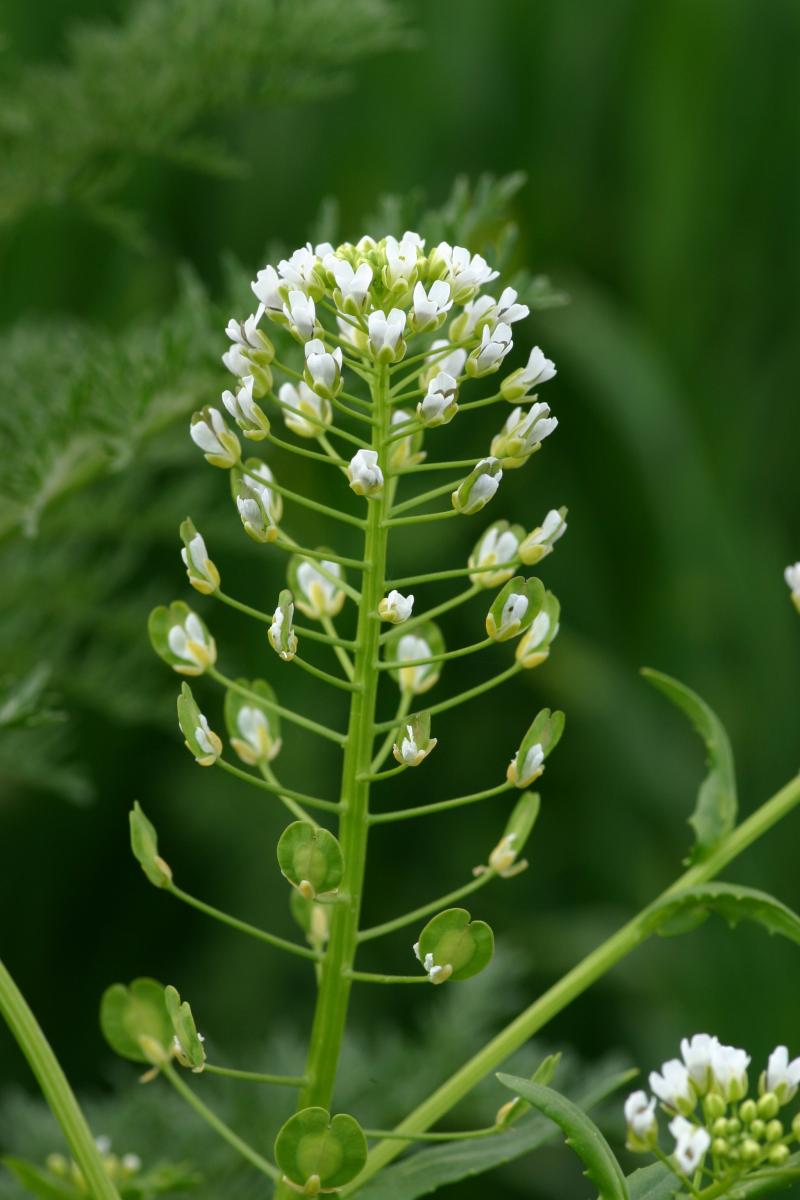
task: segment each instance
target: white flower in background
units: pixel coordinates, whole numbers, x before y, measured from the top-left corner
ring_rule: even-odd
[[[319,395],[330,400],[341,387],[341,373],[343,357],[340,346],[330,353],[319,338],[313,338],[306,343],[304,350],[308,382]]]
[[[207,631],[197,615],[190,611],[182,623],[172,624],[167,635],[167,644],[172,654],[181,661],[203,671],[216,661],[216,648],[214,639],[207,635]]]
[[[313,299],[300,290],[289,290],[288,301],[283,307],[284,314],[289,322],[293,331],[303,342],[313,337],[316,325],[315,305]]]
[[[252,440],[261,440],[268,435],[270,426],[269,419],[254,399],[253,392],[255,380],[251,374],[242,379],[241,385],[236,394],[228,390],[222,392],[222,402],[227,411],[234,419],[244,435]]]
[[[340,295],[340,307],[346,311],[361,312],[365,306],[373,276],[373,270],[369,263],[361,262],[355,270],[351,263],[338,257],[334,252],[325,257],[324,266],[331,272]]]
[[[443,280],[435,280],[426,293],[423,283],[419,282],[415,285],[413,293],[413,327],[418,331],[424,330],[441,324],[447,312],[452,308],[453,302],[449,283]]]
[[[504,423],[502,430],[491,442],[491,453],[502,460],[505,467],[518,466],[558,427],[558,420],[550,415],[550,408],[546,403],[536,402],[527,410],[520,407],[514,408]]]
[[[696,1096],[691,1083],[689,1072],[684,1063],[677,1059],[672,1059],[662,1064],[661,1073],[653,1071],[649,1077],[650,1088],[665,1105],[686,1113],[693,1111],[696,1101]]]
[[[337,315],[336,319],[340,337],[351,346],[360,349],[363,341],[360,330],[349,320]]]
[[[427,755],[427,751],[420,748],[415,740],[413,726],[409,724],[405,728],[405,734],[399,745],[395,744],[395,757],[404,764],[410,766],[418,766]]]
[[[241,759],[250,765],[254,765],[261,761],[272,761],[281,749],[281,739],[273,738],[268,718],[261,708],[251,705],[244,705],[236,712],[236,725],[240,738],[231,738],[231,744]]]
[[[332,422],[332,410],[329,401],[310,388],[303,380],[296,385],[288,382],[281,385],[278,394],[279,401],[282,407],[284,421],[287,427],[299,436],[306,438],[318,437]]]
[[[700,1094],[705,1094],[712,1081],[712,1068],[713,1056],[720,1043],[716,1037],[701,1033],[693,1035],[692,1039],[682,1038],[681,1043],[681,1054],[692,1081]]]
[[[380,601],[378,612],[382,620],[395,624],[399,624],[407,620],[412,613],[414,601],[414,595],[403,596],[398,590],[392,590]]]
[[[220,577],[219,572],[215,565],[210,559],[204,539],[200,533],[194,531],[187,543],[181,550],[181,556],[192,584],[198,591],[207,594],[214,592],[220,586]],[[184,526],[180,529],[183,533]]]
[[[437,339],[432,343],[428,357],[428,364],[421,374],[420,379],[422,386],[427,386],[431,379],[441,372],[448,374],[457,380],[463,372],[468,352],[462,348],[451,349],[448,354],[442,353],[450,347],[450,342],[446,339]]]
[[[555,364],[545,356],[540,347],[534,346],[530,353],[526,367],[518,369],[502,381],[500,388],[502,395],[512,403],[528,394],[533,388],[550,380],[557,374]]]
[[[512,333],[510,326],[500,321],[491,331],[487,325],[483,327],[480,346],[471,352],[466,363],[467,373],[474,377],[481,377],[498,369],[502,362],[513,346]]]
[[[800,561],[786,567],[784,574],[785,581],[790,589],[792,599],[799,612],[800,610]]]
[[[135,1174],[140,1170],[142,1165],[141,1158],[134,1153],[127,1153],[122,1156],[121,1163],[124,1170],[130,1174]]]
[[[353,456],[347,468],[347,472],[351,489],[358,495],[370,497],[377,494],[383,486],[384,480],[383,473],[378,463],[378,454],[375,450],[361,449]]]
[[[251,284],[251,289],[269,316],[275,316],[283,313],[284,300],[280,290],[282,285],[278,274],[273,266],[268,265],[258,272],[256,279]]]
[[[764,1078],[765,1091],[774,1093],[782,1106],[793,1099],[800,1085],[800,1056],[790,1062],[788,1048],[780,1044],[769,1056],[767,1068]]]
[[[278,265],[278,270],[282,278],[293,288],[305,291],[310,288],[318,286],[316,271],[320,264],[320,259],[309,244],[294,251],[289,259],[281,260]],[[327,253],[333,249],[326,244],[321,248]]]
[[[509,325],[528,317],[530,310],[528,306],[517,302],[517,293],[515,289],[508,287],[503,290],[497,305],[497,320]]]
[[[435,964],[432,953],[426,953],[424,961],[421,959],[419,951],[419,943],[415,943],[413,947],[414,954],[422,964],[432,983],[437,984],[443,983],[449,978],[452,973],[452,967],[449,963],[442,966]]]
[[[551,509],[547,513],[541,526],[534,528],[523,540],[519,548],[519,556],[525,565],[534,565],[551,552],[556,541],[563,536],[567,529],[566,510]]]
[[[434,427],[449,423],[458,411],[457,397],[458,393],[458,387],[456,378],[441,370],[428,385],[426,394],[417,406],[417,414],[426,427]]]
[[[370,350],[379,362],[390,362],[402,357],[405,348],[403,337],[406,324],[406,313],[398,308],[392,308],[388,315],[381,310],[374,310],[368,317],[368,333]]]
[[[431,267],[442,272],[451,284],[453,292],[453,298],[456,303],[462,303],[467,300],[481,287],[498,277],[499,272],[491,269],[484,258],[479,254],[472,254],[466,247],[452,246],[446,242],[440,242],[430,254]]]
[[[343,575],[341,564],[323,559],[318,565],[305,559],[298,563],[295,574],[297,597],[297,605],[305,615],[317,619],[336,616],[342,609],[345,598],[345,593],[337,582]]]
[[[258,328],[261,311],[255,314],[251,314],[244,322],[231,318],[228,322],[225,332],[231,342],[246,349],[260,350],[264,348],[264,339]]]
[[[390,235],[385,239],[384,250],[387,265],[384,269],[384,280],[390,289],[407,282],[415,271],[424,242],[417,234],[407,230],[400,241]]]
[[[624,1105],[624,1114],[629,1133],[638,1141],[644,1143],[653,1134],[657,1127],[657,1121],[655,1113],[656,1102],[655,1098],[648,1097],[645,1091],[639,1090],[630,1094],[627,1098]]]
[[[745,1096],[748,1088],[747,1068],[750,1062],[750,1056],[742,1049],[717,1043],[711,1051],[711,1066],[716,1086],[726,1101],[738,1100]]]
[[[670,1131],[677,1141],[673,1154],[678,1168],[685,1175],[692,1176],[700,1165],[711,1144],[711,1137],[706,1129],[696,1126],[681,1116],[676,1116],[669,1126]]]
[[[225,468],[235,465],[240,456],[240,446],[237,438],[228,427],[220,412],[211,406],[207,407],[192,416],[190,427],[190,437],[204,453],[208,461],[213,465]]]
[[[253,369],[252,362],[243,345],[234,342],[221,357],[222,362],[230,373],[241,378],[251,374]]]
[[[522,537],[522,527],[509,527],[507,522],[499,521],[491,525],[480,538],[468,560],[468,566],[475,572],[469,576],[471,582],[486,588],[492,588],[505,582],[512,577]],[[475,568],[495,567],[501,568],[496,571],[479,570]]]
[[[434,664],[424,665],[418,661],[427,659],[432,656],[431,646],[425,638],[408,632],[398,640],[396,651],[396,661],[399,672],[399,679],[401,690],[417,694],[428,690],[438,678]],[[404,666],[403,663],[419,663],[419,665]]]

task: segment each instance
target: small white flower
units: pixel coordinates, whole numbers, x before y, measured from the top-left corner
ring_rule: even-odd
[[[530,311],[528,305],[517,303],[517,293],[515,289],[508,287],[502,291],[497,307],[497,320],[510,325],[527,317]]]
[[[383,486],[384,479],[382,470],[378,464],[378,454],[375,450],[361,449],[352,458],[347,469],[351,489],[357,494],[363,496],[372,496],[377,494]]]
[[[550,631],[551,622],[550,617],[546,611],[542,610],[536,616],[526,632],[525,651],[526,654],[534,651],[538,649],[547,637]]]
[[[240,343],[233,343],[221,357],[222,362],[230,373],[241,378],[252,373],[253,365],[245,348]]]
[[[112,1142],[110,1137],[106,1135],[99,1135],[95,1140],[95,1145],[99,1153],[104,1157],[110,1154],[112,1145]]]
[[[459,511],[469,515],[478,511],[490,501],[497,491],[503,475],[496,457],[490,456],[479,461],[471,473],[452,494],[453,505]]]
[[[649,1078],[650,1088],[661,1101],[669,1107],[689,1112],[694,1109],[696,1100],[695,1094],[692,1088],[689,1072],[685,1064],[676,1058],[662,1064],[661,1073],[651,1072]]]
[[[340,385],[343,356],[340,346],[330,353],[325,347],[324,343],[317,337],[307,341],[304,349],[305,353],[306,368],[314,389],[322,396],[328,398],[334,396]]]
[[[181,549],[181,557],[186,567],[190,577],[198,579],[207,586],[207,591],[212,592],[219,586],[220,580],[219,573],[209,557],[204,539],[201,534],[196,532],[187,545]]]
[[[747,1068],[750,1062],[750,1056],[742,1049],[717,1043],[712,1049],[711,1056],[712,1071],[716,1085],[726,1101],[741,1100],[746,1094],[748,1085],[747,1076]]]
[[[543,748],[540,743],[536,743],[527,750],[521,769],[517,772],[516,785],[521,788],[529,786],[543,771],[545,758]]]
[[[215,465],[224,466],[232,466],[239,458],[239,444],[237,439],[228,427],[220,412],[209,406],[197,420],[193,418],[190,424],[190,437]]]
[[[399,672],[399,681],[402,690],[418,694],[427,690],[437,680],[435,664],[422,665],[419,661],[432,657],[432,650],[426,638],[407,632],[397,643],[396,652],[396,661]],[[403,663],[420,663],[414,666],[404,666]]]
[[[541,526],[537,527],[525,540],[538,545],[551,545],[565,533],[567,524],[561,513],[556,508],[548,511]]]
[[[499,321],[491,332],[488,326],[484,326],[481,337],[481,345],[470,354],[466,364],[468,372],[476,377],[487,374],[499,368],[502,362],[513,346],[512,333],[510,325]]]
[[[369,345],[372,352],[379,361],[393,361],[402,351],[402,337],[406,323],[406,315],[404,311],[398,308],[393,308],[387,315],[381,310],[376,310],[368,315],[368,327]]]
[[[522,372],[522,378],[527,388],[531,388],[551,380],[557,373],[554,362],[545,356],[540,347],[534,346],[530,352],[528,362]]]
[[[124,1170],[132,1174],[138,1172],[141,1168],[142,1163],[140,1157],[134,1153],[126,1153],[121,1160],[121,1164]]]
[[[424,386],[438,373],[443,372],[457,380],[463,371],[467,356],[467,351],[462,348],[453,349],[446,355],[442,353],[451,345],[447,339],[437,339],[432,343],[427,360],[429,364],[421,375],[421,380]]]
[[[209,726],[208,721],[204,714],[199,713],[199,725],[193,730],[195,740],[206,755],[212,756],[216,759],[220,753],[221,745],[218,738],[211,730]]]
[[[498,586],[511,578],[521,542],[520,531],[508,527],[506,522],[496,522],[485,531],[467,562],[470,568],[486,568],[498,565],[499,571],[475,570],[470,576],[471,582],[486,588]],[[510,568],[502,569],[504,564],[511,564]]]
[[[775,1093],[780,1103],[785,1104],[792,1100],[800,1085],[800,1056],[790,1062],[787,1046],[780,1045],[769,1055],[765,1082],[767,1091]]]
[[[681,1116],[676,1116],[668,1127],[676,1140],[674,1156],[677,1165],[684,1175],[692,1176],[701,1163],[711,1144],[711,1137],[706,1129],[694,1125]]]
[[[433,983],[443,983],[452,973],[452,967],[449,963],[444,966],[436,966],[432,953],[426,953],[424,960],[420,957],[419,943],[415,943],[413,947],[414,954],[422,964],[424,969]]]
[[[796,607],[800,610],[800,561],[794,564],[787,566],[784,573],[786,583],[790,589],[793,601]]]
[[[203,670],[216,660],[216,652],[213,639],[208,639],[201,621],[194,612],[190,612],[182,624],[175,624],[168,630],[167,643],[170,650],[175,657]]]
[[[458,410],[457,398],[458,390],[456,378],[441,370],[429,383],[425,397],[417,404],[417,413],[426,427],[434,427],[449,423]]]
[[[450,337],[457,341],[469,339],[476,333],[482,333],[483,326],[492,327],[497,323],[497,302],[491,295],[483,294],[465,304],[462,312],[453,322],[450,328]]]
[[[413,610],[414,598],[413,594],[404,597],[398,590],[392,590],[380,602],[378,611],[381,619],[396,624],[402,623],[409,618]]]
[[[392,236],[388,236],[385,240],[384,252],[386,259],[385,278],[387,285],[391,288],[400,283],[405,283],[416,269],[420,251],[424,244],[417,234],[407,231],[399,242]]]
[[[691,1078],[701,1094],[706,1092],[711,1082],[713,1056],[720,1043],[716,1037],[701,1033],[693,1035],[691,1039],[685,1038],[681,1040],[681,1055]]]
[[[341,294],[342,306],[350,310],[360,311],[364,308],[373,276],[373,270],[369,263],[361,262],[355,270],[351,263],[338,257],[334,254],[329,254],[324,261],[324,266],[332,273],[337,287]]]
[[[274,267],[269,265],[258,272],[257,277],[251,284],[251,288],[257,298],[269,315],[280,314],[283,310],[283,299],[280,293],[281,281]]]
[[[228,322],[225,332],[232,343],[245,349],[260,350],[264,348],[264,343],[259,335],[258,326],[261,310],[257,314],[252,314],[243,322],[231,318]]]
[[[298,640],[292,627],[294,612],[294,604],[290,602],[286,604],[279,604],[274,610],[272,622],[268,630],[268,640],[271,646],[283,661],[291,662],[297,652]]]
[[[428,745],[424,747],[420,746],[416,740],[413,726],[409,723],[405,728],[405,734],[402,739],[399,746],[395,743],[393,750],[395,759],[402,764],[412,767],[416,767],[425,759],[436,744],[436,739],[429,740]]]
[[[437,324],[441,324],[445,314],[452,308],[453,302],[449,283],[444,280],[436,280],[431,285],[427,293],[421,281],[416,283],[413,293],[413,313],[414,325],[417,330],[423,330]]]
[[[278,270],[282,278],[293,288],[304,290],[314,286],[317,282],[315,275],[316,270],[320,263],[319,257],[314,253],[310,244],[294,251],[289,260],[281,260],[278,265]]]
[[[222,392],[222,399],[223,405],[245,435],[255,440],[262,440],[269,431],[269,422],[263,411],[254,399],[253,392],[255,381],[253,375],[247,375],[241,381],[241,385],[236,394],[228,390]]]
[[[318,566],[309,560],[303,560],[297,565],[296,578],[298,607],[307,615],[317,619],[326,616],[332,617],[337,615],[343,606],[345,597],[342,589],[336,582],[342,575],[342,565],[333,561],[322,560]]]
[[[536,402],[527,411],[521,407],[514,408],[506,420],[500,433],[492,442],[492,453],[498,457],[506,459],[525,458],[531,454],[537,446],[558,427],[558,419],[550,415],[550,408],[546,403]],[[505,466],[511,465],[508,461]]]
[[[243,481],[253,495],[247,496],[237,495],[236,502],[239,513],[245,527],[252,529],[257,536],[257,540],[272,540],[282,513],[282,501],[280,495],[269,486],[273,481],[272,472],[266,463],[262,463],[250,469],[243,475]]]
[[[502,609],[500,622],[496,629],[496,635],[499,639],[511,629],[519,626],[528,610],[529,604],[528,596],[511,592],[505,602]]]
[[[330,425],[332,418],[332,410],[329,400],[312,390],[303,380],[296,385],[288,382],[281,385],[278,393],[279,401],[283,408],[284,423],[296,434],[306,438],[318,437]]]
[[[625,1120],[629,1130],[638,1140],[643,1141],[651,1134],[656,1123],[655,1109],[656,1105],[656,1100],[647,1096],[646,1092],[641,1089],[630,1094],[625,1102],[624,1109]]]
[[[472,255],[466,247],[451,246],[446,242],[441,242],[431,253],[430,259],[433,266],[443,265],[445,274],[452,286],[455,301],[461,303],[467,299],[482,286],[498,277],[499,272],[492,270],[480,254]]]
[[[290,290],[287,303],[283,307],[284,314],[297,335],[303,342],[313,337],[316,323],[315,306],[313,299],[300,290]]]
[[[240,738],[232,740],[232,745],[241,758],[251,766],[261,761],[270,761],[277,755],[281,745],[280,739],[274,740],[266,714],[256,706],[244,705],[237,712],[236,723]]]

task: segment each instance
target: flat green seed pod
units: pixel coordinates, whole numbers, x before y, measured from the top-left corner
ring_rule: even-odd
[[[494,951],[494,938],[491,928],[481,920],[471,921],[469,911],[459,908],[452,908],[438,914],[423,929],[415,949],[418,957],[434,982],[439,979],[465,980],[479,973],[491,961]]]
[[[202,1040],[198,1033],[190,1005],[186,1001],[182,1002],[178,990],[169,984],[164,991],[165,1005],[171,1021],[175,1038],[177,1042],[176,1053],[179,1062],[195,1071],[201,1070],[205,1062],[206,1056]]]
[[[327,830],[304,821],[291,823],[282,834],[277,847],[277,858],[282,873],[288,881],[310,899],[319,894],[336,891],[341,881],[344,867],[342,853],[337,839]]]
[[[293,1184],[302,1189],[316,1177],[317,1190],[338,1188],[352,1181],[363,1169],[367,1155],[366,1139],[357,1120],[346,1114],[337,1114],[332,1119],[327,1109],[311,1107],[294,1114],[282,1127],[275,1140],[274,1157],[279,1167]],[[313,1190],[306,1193],[313,1195]]]
[[[170,1056],[174,1033],[172,1023],[165,1001],[163,985],[150,978],[138,978],[128,986],[118,983],[110,986],[103,995],[100,1008],[100,1026],[104,1037],[114,1051],[122,1057],[141,1063],[152,1063]]]

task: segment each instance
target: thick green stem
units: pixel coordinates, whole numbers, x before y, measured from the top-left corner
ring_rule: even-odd
[[[85,1179],[94,1200],[119,1200],[119,1194],[109,1178],[89,1127],[56,1057],[35,1017],[4,964],[0,960],[0,1011],[25,1056],[50,1108],[60,1125],[71,1151]]]

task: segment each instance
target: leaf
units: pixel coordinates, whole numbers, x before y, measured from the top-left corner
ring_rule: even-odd
[[[702,861],[734,827],[737,813],[737,799],[734,760],[728,736],[719,718],[700,696],[675,679],[649,668],[645,668],[641,671],[646,680],[665,694],[670,701],[687,715],[705,743],[708,751],[708,772],[700,787],[695,807],[689,821],[695,832],[696,842],[689,855],[690,861]]]
[[[601,1200],[629,1200],[628,1188],[622,1169],[602,1133],[581,1108],[556,1091],[526,1079],[499,1073],[498,1080],[529,1103],[563,1130],[567,1143],[583,1161],[588,1176],[599,1189]]]
[[[658,1162],[635,1171],[627,1177],[630,1200],[671,1200],[677,1196],[683,1197],[680,1182],[670,1169]],[[730,1200],[753,1200],[757,1197],[788,1187],[800,1178],[800,1154],[794,1154],[779,1168],[765,1168],[760,1178],[746,1179],[732,1187],[725,1195]]]
[[[652,906],[645,914],[645,927],[650,932],[657,932],[665,936],[681,933],[697,926],[713,911],[722,916],[733,927],[743,920],[749,920],[760,924],[771,934],[779,934],[800,945],[800,916],[781,902],[767,893],[739,885],[715,882],[680,891]]]
[[[552,1123],[537,1115],[531,1115],[515,1123],[511,1129],[493,1137],[471,1141],[457,1141],[420,1151],[387,1168],[362,1188],[354,1189],[360,1200],[417,1200],[449,1184],[481,1174],[493,1168],[514,1160],[552,1141],[555,1133]],[[625,1071],[582,1091],[578,1098],[583,1108],[592,1108],[631,1080],[635,1072]],[[349,1196],[352,1190],[347,1189],[345,1194]]]
[[[42,1200],[75,1200],[76,1194],[75,1189],[58,1179],[50,1173],[25,1160],[11,1156],[5,1156],[0,1160],[3,1164],[19,1181],[28,1192]]]
[[[672,1171],[661,1163],[655,1163],[637,1170],[627,1177],[630,1200],[672,1200],[680,1191],[680,1182]]]

